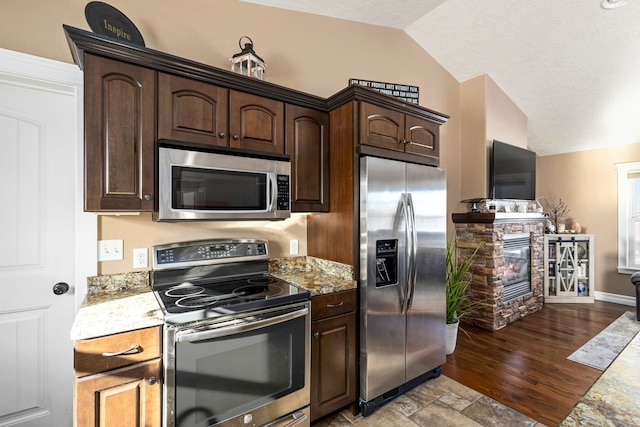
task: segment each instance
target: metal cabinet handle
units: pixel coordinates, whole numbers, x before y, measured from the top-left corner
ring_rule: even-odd
[[[226,135],[225,132],[221,132],[218,134],[219,138],[225,138]]]
[[[241,137],[237,134],[235,134],[234,136],[233,134],[233,139],[235,140],[239,140],[240,138]]]
[[[344,303],[344,301],[340,301],[339,303],[335,304],[327,304],[326,308],[334,308],[341,307]]]
[[[152,199],[151,195],[150,194],[146,194],[143,196],[144,200],[148,201]]]
[[[152,386],[156,384],[157,383],[157,379],[153,376],[148,379],[148,384]]]
[[[142,346],[138,344],[135,344],[130,347],[124,350],[116,352],[106,352],[102,353],[102,356],[107,357],[112,357],[124,355],[130,355],[135,354],[142,353],[144,350]]]

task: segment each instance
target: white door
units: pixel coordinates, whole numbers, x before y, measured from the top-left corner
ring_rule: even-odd
[[[76,312],[77,302],[86,292],[85,276],[95,271],[95,218],[89,218],[81,212],[81,164],[82,72],[75,66],[0,49],[0,216],[0,338],[0,426],[68,426],[72,425],[73,357],[70,330]],[[56,296],[53,291],[55,283],[66,283],[70,290]]]

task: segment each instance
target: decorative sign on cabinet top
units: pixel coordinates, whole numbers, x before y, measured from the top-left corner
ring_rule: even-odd
[[[402,84],[373,81],[351,78],[349,81],[349,85],[357,85],[369,88],[390,96],[393,96],[403,101],[418,105],[419,103],[419,87]]]
[[[85,8],[85,17],[90,27],[94,32],[123,41],[139,45],[144,47],[145,43],[141,33],[130,19],[117,9],[110,5],[99,1],[92,1],[87,4]]]

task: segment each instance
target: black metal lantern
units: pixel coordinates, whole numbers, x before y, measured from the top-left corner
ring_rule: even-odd
[[[253,42],[248,36],[244,36],[239,39],[239,45],[242,51],[234,55],[230,60],[232,71],[243,75],[253,77],[262,80],[266,67],[265,62],[256,53],[253,49]],[[250,43],[245,43],[243,48],[241,42],[246,38]]]

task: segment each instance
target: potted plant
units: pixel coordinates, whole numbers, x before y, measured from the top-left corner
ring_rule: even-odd
[[[446,329],[447,327],[446,335],[447,339],[446,344],[446,354],[451,354],[455,349],[460,320],[466,317],[470,317],[476,310],[479,302],[468,298],[468,289],[471,282],[469,270],[472,265],[479,248],[477,247],[473,250],[469,249],[463,258],[458,257],[457,243],[455,238],[451,238],[447,243],[446,254]]]

